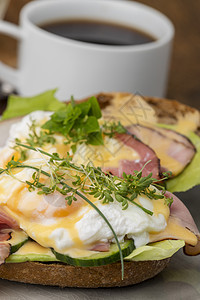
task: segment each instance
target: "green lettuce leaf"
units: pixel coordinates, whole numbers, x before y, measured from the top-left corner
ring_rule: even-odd
[[[184,241],[180,240],[165,240],[140,247],[134,250],[130,255],[125,258],[125,260],[132,261],[156,260],[160,260],[165,259],[170,257],[177,252],[180,248],[184,247],[185,243]],[[53,254],[49,249],[46,249],[46,253],[40,253],[38,252],[34,253],[24,252],[23,249],[24,245],[16,252],[8,257],[6,260],[7,263],[14,263],[12,262],[18,263],[28,261],[57,261],[57,260]],[[30,242],[29,240],[29,243],[36,243],[34,242]]]
[[[180,248],[184,247],[185,243],[183,240],[164,240],[166,241],[162,241],[143,246],[136,249],[128,256],[124,260],[135,261],[155,260],[160,260],[165,259],[170,257],[177,252]]]
[[[55,111],[62,108],[66,106],[64,103],[56,99],[54,95],[56,91],[56,89],[52,90],[50,90],[38,95],[31,97],[21,97],[16,95],[12,95],[9,97],[7,107],[2,116],[2,120],[9,119],[15,117],[23,116],[33,111],[39,110],[50,111]]]

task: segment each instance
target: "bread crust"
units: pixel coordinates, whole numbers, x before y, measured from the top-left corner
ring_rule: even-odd
[[[142,97],[148,104],[154,108],[156,113],[158,117],[164,121],[164,119],[168,122],[173,122],[177,120],[177,114],[180,113],[184,116],[186,113],[191,112],[198,111],[198,110],[185,104],[179,102],[175,100],[162,98],[152,97]],[[96,95],[96,97],[99,102],[102,109],[109,105],[111,101],[115,97],[116,93],[100,93]],[[122,97],[129,96],[132,94],[128,93],[120,93],[118,94]]]
[[[124,262],[124,279],[121,278],[121,264],[120,262],[104,266],[94,267],[76,267],[60,263],[45,263],[35,262],[13,263],[6,263],[0,266],[0,278],[15,281],[33,284],[50,285],[62,287],[96,288],[103,287],[121,287],[136,284],[155,276],[163,270],[168,265],[170,258],[156,261]]]

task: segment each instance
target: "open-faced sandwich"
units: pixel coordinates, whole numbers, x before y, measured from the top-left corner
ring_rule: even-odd
[[[153,277],[165,268],[173,254],[183,247],[186,255],[196,255],[200,253],[200,234],[190,213],[183,203],[170,192],[185,190],[200,183],[200,175],[193,175],[200,159],[198,129],[200,122],[200,115],[198,111],[173,101],[157,99],[144,99],[139,96],[118,93],[102,94],[77,102],[72,98],[70,103],[59,103],[54,96],[54,90],[29,99],[12,96],[3,118],[16,117],[28,113],[25,117],[19,119],[10,127],[10,133],[5,146],[0,151],[0,278],[37,284],[77,287],[109,287],[131,285]]]

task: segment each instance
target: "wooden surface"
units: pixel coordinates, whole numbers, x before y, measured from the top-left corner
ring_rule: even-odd
[[[170,18],[174,25],[176,30],[170,74],[167,98],[173,98],[200,109],[200,18],[199,14],[200,10],[200,0],[140,0],[139,2],[152,6]]]
[[[200,57],[200,19],[199,15],[200,9],[200,0],[140,0],[139,2],[149,5],[157,9],[169,17],[174,24],[176,32],[173,51],[168,88],[167,97],[173,99],[177,99],[177,100],[200,109],[200,69],[199,65]],[[12,66],[16,64],[16,41],[4,37],[0,35],[0,60],[8,63]],[[5,18],[6,20],[16,22],[18,21],[18,13],[21,7],[25,3],[30,1],[27,0],[11,0],[9,8]]]

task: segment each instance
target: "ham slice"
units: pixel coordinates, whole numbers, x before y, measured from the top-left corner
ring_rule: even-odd
[[[169,198],[173,197],[173,202],[170,208],[170,216],[167,223],[165,230],[158,233],[154,233],[150,234],[150,242],[154,242],[163,240],[168,239],[181,239],[185,240],[186,244],[184,248],[185,254],[190,255],[196,255],[200,254],[200,234],[196,225],[189,211],[182,201],[174,195],[169,192],[165,192],[165,196]]]
[[[187,147],[192,149],[195,150],[195,148],[191,141],[185,136],[182,134],[170,129],[158,127],[156,127],[156,131],[163,135],[167,137],[183,144]]]
[[[134,160],[125,159],[119,161],[119,163],[118,168],[114,167],[107,167],[103,169],[105,172],[109,172],[116,176],[121,177],[123,176],[123,171],[127,174],[134,174],[134,171],[139,171],[144,167],[142,174],[143,176],[147,176],[150,173],[152,173],[152,177],[158,179],[160,178],[160,162],[154,151],[148,146],[136,138],[132,135],[130,134],[125,133],[121,134],[117,134],[116,133],[115,138],[126,145],[126,146],[130,147],[140,154],[140,159]],[[148,162],[149,162],[145,167],[143,166]]]
[[[200,254],[200,233],[194,221],[192,216],[187,208],[180,199],[171,193],[170,192],[166,192],[166,197],[173,197],[173,202],[170,209],[170,215],[175,218],[178,219],[181,225],[188,229],[196,235],[197,239],[197,243],[194,247],[188,244],[187,243],[184,249],[185,254],[190,255],[196,255]]]
[[[10,252],[10,246],[8,243],[4,243],[10,238],[10,234],[13,229],[19,229],[17,222],[5,213],[1,207],[0,210],[0,266],[3,262],[4,264],[5,259],[9,256]]]
[[[109,251],[110,247],[110,243],[106,242],[99,242],[90,249],[92,251],[107,252]]]
[[[0,208],[0,233],[2,229],[7,229],[11,228],[12,229],[19,229],[19,227],[16,221],[5,213],[1,207]]]
[[[1,241],[5,241],[9,240],[10,236],[10,233],[2,232],[0,232],[0,243]]]
[[[6,258],[10,255],[10,245],[2,242],[0,242],[0,265],[4,263]]]
[[[160,178],[159,171],[159,162],[157,158],[158,157],[153,157],[150,162],[144,167],[144,165],[147,162],[143,160],[138,161],[134,161],[124,160],[120,161],[118,170],[119,174],[118,176],[121,177],[123,176],[123,172],[125,172],[127,174],[134,174],[134,172],[135,170],[140,171],[143,167],[142,176],[146,176],[150,173],[152,173],[152,177],[158,179]]]
[[[161,171],[171,171],[174,176],[178,174],[183,171],[183,170],[192,159],[197,151],[194,146],[188,138],[172,130],[166,129],[165,128],[147,127],[142,125],[134,124],[127,128],[128,131],[133,134],[143,142],[145,143],[154,150],[160,160],[161,164]]]
[[[192,256],[199,255],[200,253],[200,234],[197,234],[197,237],[198,241],[196,246],[192,246],[188,244],[185,245],[184,249],[184,253],[187,255]]]

